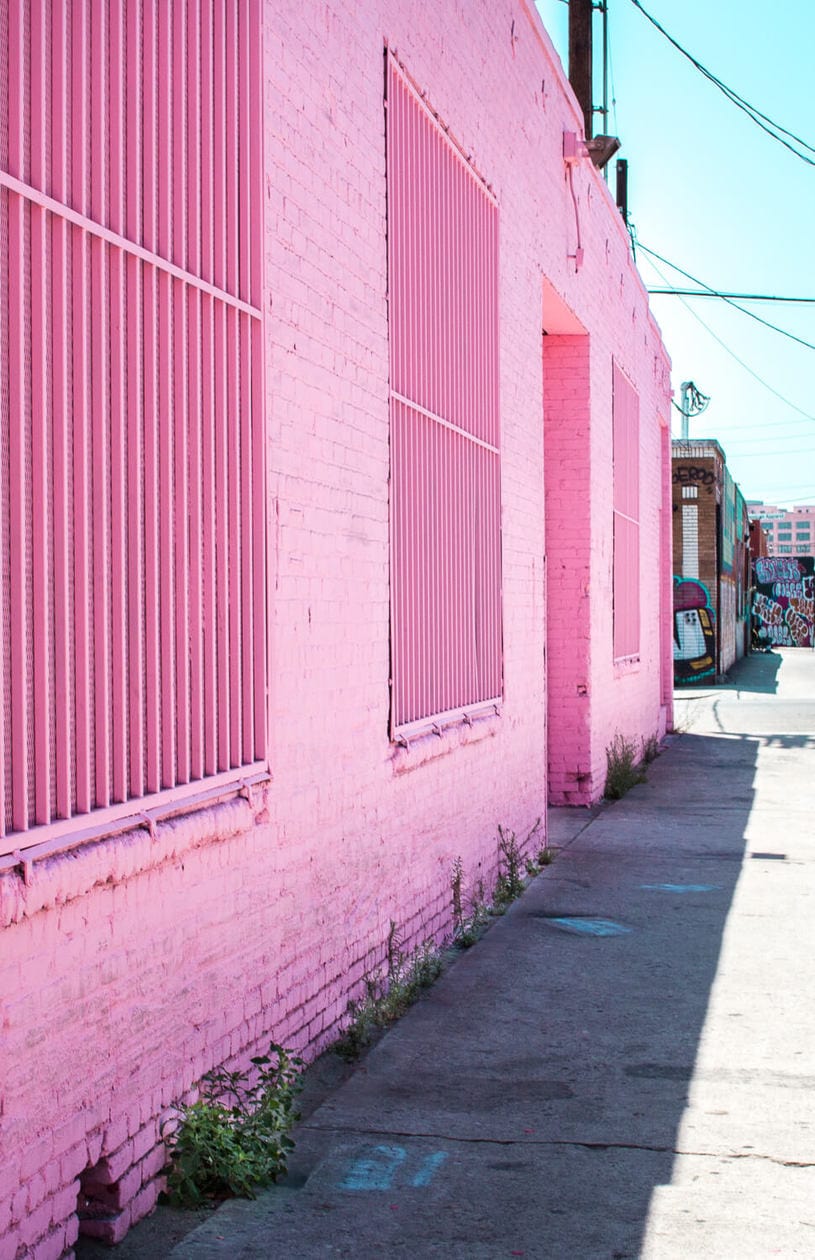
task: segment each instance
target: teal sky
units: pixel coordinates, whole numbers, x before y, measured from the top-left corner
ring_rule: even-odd
[[[815,170],[765,134],[669,44],[629,0],[607,0],[610,43],[609,132],[618,136],[629,165],[629,210],[639,241],[715,289],[729,291],[815,298]],[[815,350],[794,343],[717,300],[654,296],[651,303],[673,362],[672,380],[677,403],[681,381],[692,380],[711,400],[706,412],[690,424],[691,436],[718,439],[745,496],[785,505],[815,501]],[[641,0],[645,8],[699,61],[759,110],[815,147],[814,73],[815,5],[811,0],[780,0],[774,7],[758,0]],[[815,344],[815,307],[750,302],[749,310]],[[537,0],[538,11],[565,65],[568,42],[568,8],[564,0]],[[637,261],[646,284],[693,287],[676,272],[640,253]],[[602,105],[601,18],[595,14],[595,105]],[[673,410],[673,435],[679,436],[679,412]],[[605,130],[598,114],[594,132]],[[614,188],[614,158],[608,176]]]

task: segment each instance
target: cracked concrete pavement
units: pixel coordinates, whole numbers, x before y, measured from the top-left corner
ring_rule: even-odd
[[[289,1179],[252,1202],[230,1201],[170,1253],[177,1260],[399,1256],[486,1260],[512,1256],[664,1260],[709,1257],[725,1260],[815,1256],[815,1053],[815,822],[815,653],[789,650],[743,661],[727,686],[680,694],[675,736],[641,785],[619,802],[589,811],[552,811],[550,842],[563,847],[557,859],[473,950],[463,954],[432,989],[300,1127]]]

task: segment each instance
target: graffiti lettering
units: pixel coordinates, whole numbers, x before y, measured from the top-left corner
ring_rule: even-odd
[[[803,584],[799,581],[794,582],[774,582],[772,592],[776,598],[783,597],[791,598],[800,597],[803,593]]]
[[[802,617],[792,608],[788,606],[785,616],[785,621],[791,636],[797,646],[807,646],[809,639],[810,623]]]
[[[694,466],[678,466],[673,470],[672,479],[673,483],[682,485],[699,484],[710,488],[715,483],[715,474],[712,470]]]
[[[766,625],[780,625],[783,621],[783,610],[780,604],[761,593],[756,593],[754,601],[754,615]]]
[[[802,569],[800,563],[796,560],[778,557],[766,557],[755,560],[755,576],[758,584],[768,584],[779,581],[797,581],[801,579]]]
[[[793,647],[812,647],[815,636],[815,560],[809,556],[799,560],[774,557],[757,559],[755,563],[756,590],[753,601],[753,615],[757,628],[758,640]]]
[[[789,607],[802,617],[811,621],[815,620],[815,601],[811,599],[791,597],[789,600]]]

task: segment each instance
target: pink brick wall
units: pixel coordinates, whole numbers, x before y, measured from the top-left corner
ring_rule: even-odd
[[[563,131],[579,129],[579,115],[535,14],[501,0],[460,5],[444,0],[433,10],[407,0],[350,0],[337,7],[268,1],[264,7],[265,278],[271,670],[270,707],[272,786],[252,805],[242,800],[160,825],[156,841],[140,831],[35,865],[30,888],[14,873],[0,878],[3,1016],[3,1165],[0,1171],[0,1256],[59,1257],[73,1246],[79,1189],[109,1207],[106,1234],[112,1240],[152,1207],[160,1184],[159,1124],[168,1107],[214,1063],[244,1060],[272,1037],[313,1054],[335,1037],[364,974],[383,961],[390,920],[399,924],[408,945],[450,931],[451,863],[461,855],[467,884],[493,880],[499,822],[524,833],[547,804],[546,647],[550,644],[552,782],[589,800],[602,786],[606,744],[617,727],[638,738],[663,730],[659,631],[661,463],[660,417],[667,414],[667,366],[618,214],[600,176],[582,158],[574,175],[585,262],[575,271],[576,220],[562,161]],[[500,206],[502,518],[505,696],[502,714],[398,750],[388,740],[389,594],[388,483],[389,466],[383,83],[384,41],[389,42],[495,190]],[[616,358],[641,395],[642,653],[637,667],[615,668],[611,658],[611,358]],[[570,456],[567,334],[559,349],[562,424],[544,422],[540,295],[544,278],[589,338],[578,354],[591,401]],[[545,508],[572,520],[573,547],[549,534],[549,622],[546,630]],[[564,585],[570,599],[554,598],[554,556]],[[565,785],[575,765],[588,778],[574,790]]]
[[[602,795],[606,771],[606,750],[616,732],[638,744],[652,736],[661,737],[671,724],[670,693],[664,688],[665,650],[665,560],[671,523],[665,512],[663,493],[668,473],[663,454],[663,423],[669,412],[667,368],[653,328],[643,328],[637,306],[631,303],[628,346],[616,327],[606,343],[638,389],[640,406],[640,585],[641,630],[639,660],[631,663],[614,663],[612,649],[612,615],[611,540],[606,531],[611,508],[611,486],[603,477],[611,434],[610,400],[611,372],[607,357],[600,356],[592,386],[597,405],[593,412],[592,439],[592,629],[591,633],[592,675],[591,799]]]
[[[615,336],[617,324],[598,321],[591,336],[558,331],[574,326],[574,318],[547,293],[544,302],[544,420],[548,611],[547,615],[549,800],[557,804],[588,805],[603,795],[606,771],[606,750],[617,732],[636,744],[664,734],[671,721],[670,560],[670,450],[664,418],[668,413],[667,368],[653,329],[642,338],[653,362],[638,363],[639,338]],[[615,663],[613,647],[612,420],[612,359],[626,366],[640,398],[640,650],[638,659]]]
[[[591,760],[591,542],[591,498],[589,493],[591,402],[589,391],[590,341],[587,335],[558,335],[547,329],[543,350],[544,376],[545,492],[547,568],[547,677],[549,800],[564,804],[584,804],[590,799],[593,775]],[[558,321],[544,312],[544,322],[550,325]]]

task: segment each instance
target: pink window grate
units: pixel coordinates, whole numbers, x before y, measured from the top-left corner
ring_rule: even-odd
[[[613,494],[614,498],[613,615],[613,647],[615,660],[638,656],[640,648],[640,538],[639,515],[639,401],[636,391],[615,363],[613,367]]]
[[[387,89],[387,156],[390,348],[391,352],[392,733],[398,737],[499,704],[502,691],[500,469],[498,349],[498,208],[494,197],[389,54]]]
[[[0,814],[1,853],[114,827],[136,810],[167,807],[266,773],[266,607],[261,312],[259,0],[183,0],[160,6],[147,0],[0,0],[0,82],[0,439],[0,577],[3,607]]]

